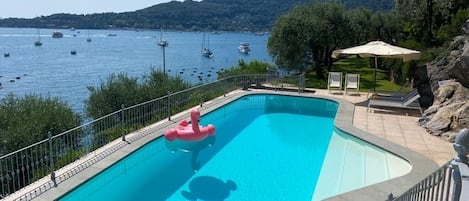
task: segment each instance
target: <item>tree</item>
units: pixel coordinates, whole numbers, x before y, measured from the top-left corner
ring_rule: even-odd
[[[185,81],[180,77],[172,77],[160,71],[153,69],[152,68],[148,76],[144,76],[144,81],[141,87],[143,88],[144,93],[145,101],[149,100],[166,95],[170,92],[175,92],[184,90],[191,87],[191,84]]]
[[[464,22],[465,23],[469,16],[469,9],[459,9],[457,13],[448,21],[450,22],[441,26],[440,26],[436,32],[435,37],[438,41],[440,43],[442,43],[446,41],[450,41],[454,36],[460,35],[462,31],[461,26]]]
[[[5,154],[27,146],[47,138],[47,133],[50,132],[55,135],[80,125],[82,121],[80,115],[76,114],[66,103],[59,100],[58,98],[44,97],[29,95],[20,98],[10,93],[0,101],[0,153]]]
[[[245,74],[263,74],[268,73],[268,70],[272,70],[276,69],[271,64],[267,62],[253,61],[247,63],[243,60],[239,60],[238,64],[239,65],[233,68],[229,69],[228,69],[219,73],[218,78],[219,79],[224,78],[229,76]]]
[[[382,12],[378,11],[378,12],[372,14],[371,17],[371,21],[370,19],[371,25],[368,26],[370,26],[372,30],[371,35],[371,39],[373,40],[377,40],[388,41],[391,43],[395,44],[397,39],[401,37],[400,36],[402,31],[401,21],[399,17],[395,13],[391,12]]]
[[[371,38],[373,32],[370,28],[371,20],[372,16],[372,12],[366,9],[362,8],[357,8],[359,9],[355,9],[348,12],[348,16],[350,20],[350,24],[351,34],[353,37],[352,42],[353,40],[353,44],[362,44],[366,42]]]
[[[287,14],[280,17],[277,21],[268,42],[268,46],[269,54],[274,57],[275,62],[280,68],[303,71],[310,65],[314,64],[317,76],[324,76],[322,72],[322,66],[327,66],[330,68],[332,61],[330,56],[333,50],[350,40],[351,27],[343,5],[333,2],[324,2],[322,3],[315,3],[300,7],[295,8]]]
[[[144,76],[140,83],[139,79],[134,77],[130,77],[123,73],[119,74],[111,74],[106,81],[101,83],[99,87],[95,87],[89,86],[90,95],[86,103],[86,115],[95,119],[119,110],[121,109],[122,105],[127,106],[131,106],[163,96],[167,95],[168,92],[174,92],[189,88],[190,84],[184,82],[181,78],[168,76],[162,72],[151,69],[149,75]]]
[[[467,1],[455,0],[396,0],[395,6],[395,10],[402,19],[406,19],[404,26],[404,32],[411,38],[423,43],[428,47],[440,45],[446,41],[435,41],[435,34],[441,26],[444,26],[450,23],[453,16],[457,14],[458,10],[463,9],[467,10],[468,5]]]
[[[136,104],[140,102],[139,98],[141,94],[141,90],[139,88],[138,83],[136,78],[130,78],[130,77],[123,73],[119,74],[112,74],[108,77],[106,81],[101,83],[99,87],[87,86],[90,93],[89,99],[86,102],[86,115],[95,119],[121,109],[121,104],[128,105],[132,105]]]

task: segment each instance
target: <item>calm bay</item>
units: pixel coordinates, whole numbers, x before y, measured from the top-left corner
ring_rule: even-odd
[[[162,37],[170,43],[164,50],[163,58],[163,48],[157,45],[161,36],[160,30],[148,31],[122,30],[72,30],[66,29],[60,30],[50,29],[0,28],[0,81],[2,85],[0,92],[0,99],[10,92],[18,96],[29,94],[56,97],[66,102],[77,112],[83,112],[85,106],[84,101],[90,96],[86,86],[97,86],[104,81],[113,73],[125,73],[129,76],[140,78],[149,73],[151,68],[165,70],[170,76],[180,76],[185,80],[193,84],[212,81],[216,79],[216,72],[236,66],[241,58],[246,61],[256,60],[268,62],[272,62],[272,58],[267,53],[267,45],[268,35],[256,35],[252,33],[245,33],[223,32],[219,34],[207,33],[205,41],[214,54],[214,58],[207,58],[200,56],[204,32],[187,32],[165,31]],[[251,50],[251,54],[242,54],[238,52],[239,42],[249,42]],[[53,31],[59,31],[64,34],[63,38],[51,38]],[[33,43],[39,38],[44,45],[36,47]],[[76,55],[71,54],[72,50],[76,51]],[[87,38],[91,38],[91,42],[86,42]],[[4,57],[7,52],[10,57]],[[201,81],[198,76],[202,77]]]

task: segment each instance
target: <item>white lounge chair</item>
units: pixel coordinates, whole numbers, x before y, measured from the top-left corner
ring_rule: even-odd
[[[378,106],[389,107],[402,108],[415,109],[419,109],[420,113],[423,114],[423,112],[421,108],[418,100],[420,96],[417,89],[414,88],[411,92],[408,93],[403,96],[398,97],[394,96],[383,96],[375,95],[370,98],[368,103],[367,112],[371,106]]]
[[[328,79],[328,83],[327,87],[329,92],[329,94],[332,89],[338,89],[340,92],[342,89],[342,73],[340,72],[329,72]]]
[[[440,87],[448,83],[449,82],[455,81],[455,79],[450,79],[448,80],[442,80],[438,81],[438,86]]]
[[[381,96],[403,96],[407,93],[403,92],[408,88],[409,88],[410,84],[411,84],[409,80],[407,79],[405,83],[401,85],[401,87],[396,91],[392,91],[374,90],[370,89],[368,92],[367,96],[368,98],[370,94],[376,95],[377,94]]]
[[[345,85],[344,89],[346,94],[347,92],[347,90],[350,89],[354,89],[359,95],[359,87],[360,75],[358,74],[346,74],[345,79]]]

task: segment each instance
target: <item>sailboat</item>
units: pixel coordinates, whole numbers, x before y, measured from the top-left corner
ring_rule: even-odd
[[[213,52],[210,50],[209,45],[209,38],[207,35],[207,44],[205,44],[205,38],[206,34],[204,32],[203,36],[202,45],[202,56],[209,58],[212,58],[213,56]]]
[[[160,43],[159,41],[158,45],[164,47],[168,46],[168,42],[167,41],[163,39],[163,31],[161,27],[160,34]]]
[[[87,42],[91,42],[92,41],[89,34],[89,29],[88,31],[88,36],[86,40]]]
[[[38,39],[34,42],[34,46],[42,46],[42,42],[41,41],[39,27],[37,30],[38,35]]]

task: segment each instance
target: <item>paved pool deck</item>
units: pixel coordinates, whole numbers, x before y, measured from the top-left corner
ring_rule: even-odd
[[[352,93],[346,94],[342,92],[330,91],[334,93],[330,93],[328,90],[315,89],[315,95],[327,97],[331,97],[341,99],[352,102],[355,106],[355,110],[353,120],[353,125],[357,128],[396,144],[398,144],[423,155],[431,159],[441,166],[456,156],[456,153],[453,148],[453,144],[433,135],[429,134],[424,128],[420,127],[417,123],[421,115],[419,110],[390,108],[372,108],[367,113],[367,93],[359,93],[361,94]]]

